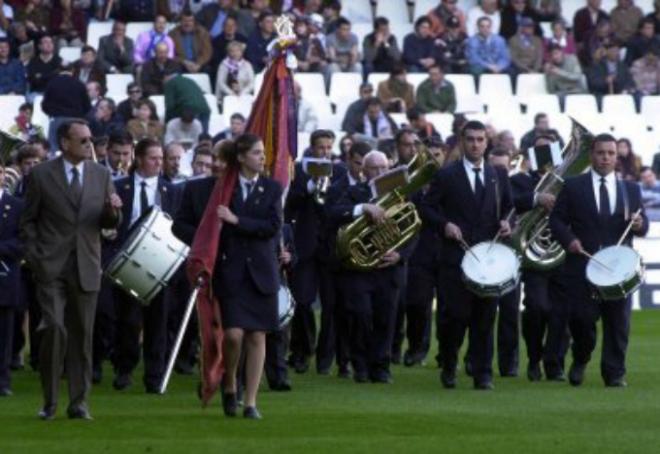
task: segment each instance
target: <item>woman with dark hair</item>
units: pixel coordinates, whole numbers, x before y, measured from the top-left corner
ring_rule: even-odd
[[[127,129],[136,141],[146,138],[151,138],[159,141],[162,139],[164,130],[163,124],[153,117],[157,117],[153,103],[148,99],[142,99],[137,102],[136,117],[128,121],[127,125]]]
[[[616,170],[621,179],[631,181],[638,181],[639,179],[641,167],[641,158],[633,153],[631,141],[626,138],[620,138],[617,142],[617,159]]]
[[[222,225],[219,247],[212,280],[213,291],[220,301],[222,322],[224,330],[223,351],[226,369],[223,379],[223,409],[226,416],[237,416],[237,368],[245,346],[245,371],[244,418],[261,419],[256,406],[257,393],[264,365],[266,333],[278,329],[278,308],[277,295],[280,283],[277,245],[282,223],[282,189],[278,183],[262,175],[266,160],[263,141],[254,134],[243,134],[233,141],[229,140],[222,142],[222,158],[226,163],[225,177],[238,169],[238,176],[229,204],[217,206],[216,213]],[[196,229],[202,219],[217,178],[205,178],[186,183],[181,205],[173,225],[173,232],[184,242],[192,244]]]

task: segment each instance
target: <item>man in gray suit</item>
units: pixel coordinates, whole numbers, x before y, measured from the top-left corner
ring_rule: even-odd
[[[40,419],[49,420],[54,418],[56,412],[60,375],[64,364],[67,374],[70,400],[67,412],[71,419],[92,419],[87,406],[87,399],[91,384],[92,362],[92,331],[101,276],[100,254],[101,250],[100,231],[104,228],[115,228],[121,220],[121,200],[115,193],[111,175],[107,168],[88,160],[93,155],[91,131],[83,120],[73,120],[63,124],[57,131],[58,142],[63,155],[35,167],[30,175],[21,222],[21,231],[25,242],[26,260],[33,271],[37,286],[37,293],[42,312],[41,330],[40,371],[45,404],[39,413]]]

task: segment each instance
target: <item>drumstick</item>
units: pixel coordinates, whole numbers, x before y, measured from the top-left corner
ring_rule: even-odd
[[[613,269],[608,266],[600,260],[595,258],[594,256],[583,250],[582,249],[581,254],[587,257],[607,270],[611,273],[615,272],[614,271]]]
[[[500,229],[491,243],[490,243],[488,248],[486,252],[490,252],[492,245],[498,241],[500,237],[501,233],[501,229]],[[512,208],[508,214],[505,219],[506,222],[509,222],[510,217],[515,213],[515,208]]]
[[[90,141],[91,152],[92,156],[92,160],[96,163],[98,162],[97,157],[94,146],[93,141]]]
[[[617,243],[617,246],[620,246],[630,231],[634,222],[636,219],[641,213],[641,208],[639,208],[633,215],[626,229],[620,238]]]
[[[461,238],[462,239],[458,240],[460,244],[465,251],[466,252],[471,254],[477,262],[481,262],[480,261],[474,252],[475,251],[472,251],[468,244]]]

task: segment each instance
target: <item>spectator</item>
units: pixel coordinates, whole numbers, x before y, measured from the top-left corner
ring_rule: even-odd
[[[81,47],[85,44],[87,27],[87,10],[91,7],[92,0],[68,0],[57,2],[50,1],[57,6],[51,10],[49,32],[53,34],[57,40],[57,48],[68,47]]]
[[[446,25],[446,29],[435,42],[437,47],[436,54],[438,61],[445,72],[452,73],[465,73],[469,71],[466,55],[466,51],[467,35],[461,30],[459,21],[455,16],[447,20]]]
[[[660,36],[655,35],[656,30],[654,20],[649,18],[645,18],[640,22],[639,29],[636,35],[632,37],[628,44],[625,62],[630,65],[635,61],[641,58],[650,51],[660,51]]]
[[[181,166],[183,158],[186,152],[180,143],[173,142],[164,147],[163,166],[163,176],[165,180],[171,183],[178,183],[185,180],[187,176],[191,176],[192,172],[186,175],[181,172]]]
[[[318,128],[319,118],[315,108],[312,103],[306,100],[302,97],[302,87],[296,82],[294,82],[294,92],[297,105],[297,109],[298,115],[297,120],[297,128],[298,132],[304,132],[311,133]]]
[[[101,161],[98,163],[105,165],[111,172],[113,179],[117,179],[126,175],[131,166],[133,157],[133,138],[125,129],[121,129],[114,132],[108,139],[108,153],[105,162]]]
[[[355,142],[349,134],[345,134],[339,142],[339,161],[346,163],[349,158],[349,151],[352,146]]]
[[[35,41],[28,36],[26,28],[24,24],[20,22],[14,22],[12,25],[12,32],[10,38],[10,57],[19,59],[23,65],[27,66],[30,60],[34,57],[35,45]]]
[[[80,59],[73,63],[73,75],[85,84],[92,81],[98,82],[101,86],[103,91],[105,91],[106,81],[105,73],[101,63],[97,61],[97,55],[94,48],[86,45],[81,50],[81,55]]]
[[[417,107],[424,113],[453,113],[456,108],[456,95],[454,87],[452,83],[445,79],[444,72],[438,65],[433,65],[429,70],[429,77],[421,83],[417,90]]]
[[[565,55],[575,55],[577,52],[576,45],[571,32],[567,31],[565,23],[562,18],[552,22],[552,35],[545,40],[545,61],[549,60],[550,56],[550,48],[554,46],[558,46],[563,50]]]
[[[141,88],[137,82],[132,82],[127,85],[126,90],[127,98],[119,103],[117,107],[117,114],[120,120],[126,125],[131,119],[136,118],[137,103],[142,99],[149,99],[147,98],[143,98],[143,93]]]
[[[310,30],[309,21],[305,18],[296,18],[294,29],[298,42],[294,49],[294,53],[298,61],[298,70],[302,72],[315,72],[324,74],[327,81],[327,65],[325,48],[318,36],[311,34]]]
[[[586,93],[586,89],[583,80],[583,73],[575,55],[566,55],[564,49],[558,45],[554,45],[549,52],[550,57],[548,62],[544,66],[546,85],[548,93],[558,95],[561,102],[567,94]]]
[[[26,91],[26,81],[25,68],[19,60],[10,57],[10,45],[7,38],[0,38],[0,95],[24,95]]]
[[[117,15],[119,19],[126,23],[131,22],[147,22],[153,19],[156,8],[156,4],[158,0],[123,0],[119,2],[119,8]],[[163,19],[167,20],[163,15]]]
[[[156,53],[154,58],[146,62],[143,66],[141,76],[142,90],[146,96],[159,95],[164,94],[164,79],[166,75],[174,74],[182,72],[183,68],[179,62],[169,57],[170,50],[166,42],[160,42],[156,47]]]
[[[174,51],[175,47],[171,37],[166,34],[167,21],[165,17],[161,15],[157,15],[154,19],[154,26],[152,30],[141,32],[137,37],[134,50],[133,58],[135,65],[142,65],[152,60],[156,57],[158,44],[164,43],[166,49],[165,58],[174,58]]]
[[[460,133],[463,127],[468,121],[464,114],[454,114],[451,131],[453,132],[446,140],[446,156],[445,163],[449,163],[462,158],[462,153],[460,149]]]
[[[59,149],[59,145],[56,137],[59,126],[73,118],[85,118],[91,107],[89,97],[85,85],[78,79],[72,76],[71,68],[63,68],[59,74],[50,79],[45,89],[41,106],[44,113],[50,117],[49,130],[49,138],[50,150],[53,152]]]
[[[519,26],[523,18],[528,18],[533,20],[533,34],[539,37],[543,35],[540,25],[540,21],[551,21],[557,18],[555,14],[544,14],[532,8],[527,0],[510,0],[507,5],[503,9],[501,15],[501,24],[499,33],[506,41],[515,35],[518,31]]]
[[[603,20],[597,25],[595,30],[589,37],[582,47],[582,51],[578,52],[578,57],[583,67],[588,67],[600,61],[605,57],[606,51],[606,47],[615,39],[612,30],[610,20]]]
[[[645,166],[641,168],[640,175],[640,185],[643,205],[645,209],[652,209],[655,215],[653,220],[660,220],[660,182],[658,182],[656,175],[650,167]]]
[[[614,35],[617,40],[624,45],[627,44],[631,37],[636,33],[639,24],[644,16],[642,10],[634,4],[634,0],[617,0],[617,6],[612,9],[610,16]]]
[[[212,56],[211,40],[209,34],[204,27],[195,23],[195,19],[193,15],[190,11],[184,11],[179,25],[169,33],[175,47],[175,59],[181,63],[188,73],[209,72],[208,64]]]
[[[510,158],[517,155],[520,151],[516,148],[515,139],[511,131],[507,130],[503,130],[495,135],[494,139],[491,144],[492,151],[499,150],[503,150],[507,155]]]
[[[561,148],[563,149],[564,143],[558,131],[550,127],[549,118],[547,114],[543,113],[537,113],[534,118],[534,128],[523,135],[520,144],[520,150],[524,151],[534,146],[536,139],[541,136],[553,137],[559,143]]]
[[[216,80],[216,96],[218,104],[222,105],[223,96],[229,95],[240,96],[250,94],[254,91],[254,72],[249,61],[245,60],[243,56],[245,45],[237,41],[233,41],[227,47],[227,57],[218,65]]]
[[[233,9],[232,0],[218,0],[215,2],[210,2],[203,6],[196,16],[197,22],[204,27],[208,31],[210,36],[214,40],[219,37],[224,33],[227,19],[230,17],[234,20],[234,25],[236,25],[236,17]],[[234,28],[234,34],[237,32]],[[234,39],[233,36],[230,41]]]
[[[528,17],[522,17],[519,23],[519,29],[517,34],[510,38],[508,44],[513,66],[517,74],[526,73],[537,73],[541,71],[543,63],[543,43],[540,37],[534,35],[534,21]]]
[[[603,20],[608,20],[609,16],[604,10],[600,9],[601,4],[601,0],[587,0],[587,5],[576,12],[573,21],[573,30],[574,38],[578,46],[578,51],[580,46],[584,44],[595,29],[597,24]]]
[[[660,94],[660,60],[658,57],[658,51],[649,50],[645,56],[639,59],[634,62],[630,71],[635,84],[638,95],[656,95]]]
[[[27,142],[36,139],[41,139],[45,138],[43,128],[39,125],[32,124],[33,105],[29,103],[24,103],[19,108],[19,112],[17,117],[15,117],[15,122],[9,129],[9,133]]]
[[[466,21],[465,14],[457,5],[457,0],[441,0],[438,5],[427,13],[427,15],[431,22],[431,33],[433,37],[438,37],[446,31],[447,22],[450,18],[455,17],[459,20],[459,27],[462,32],[466,33]]]
[[[413,107],[407,111],[406,116],[410,125],[410,129],[414,132],[421,141],[426,142],[432,138],[442,138],[435,128],[433,124],[427,121],[424,113],[418,107]]]
[[[560,19],[562,10],[561,7],[561,0],[530,0],[529,3],[530,8],[538,14],[541,15],[550,15],[554,16],[556,20]]]
[[[192,163],[192,167],[193,177],[202,178],[210,177],[212,175],[213,161],[213,155],[210,148],[205,146],[198,145],[194,151],[194,155]]]
[[[268,61],[268,55],[267,46],[277,36],[274,29],[274,15],[269,12],[265,12],[259,17],[258,26],[251,34],[248,39],[245,57],[252,65],[255,73],[260,73],[265,67]]]
[[[354,126],[353,130],[357,133],[361,134],[369,138],[379,140],[392,138],[398,129],[392,118],[383,111],[381,101],[377,98],[368,98],[366,111],[358,124]]]
[[[93,108],[87,116],[90,130],[93,136],[97,137],[102,136],[109,136],[123,128],[121,123],[116,114],[116,106],[113,100],[109,98],[101,98],[98,102],[95,108]]]
[[[365,74],[373,72],[389,72],[401,61],[401,53],[395,36],[391,34],[389,20],[384,17],[377,17],[374,21],[374,31],[366,36],[363,41],[363,53]]]
[[[478,26],[479,32],[468,39],[467,48],[467,56],[470,67],[470,71],[473,75],[478,76],[484,73],[505,73],[509,71],[511,63],[509,52],[505,41],[501,36],[493,34],[491,30],[492,25],[490,19],[486,18],[481,18],[478,22]]]
[[[326,48],[328,56],[330,62],[329,71],[330,75],[335,72],[354,72],[361,73],[362,69],[358,47],[358,40],[356,35],[351,32],[351,23],[347,20],[343,18],[338,21],[338,26],[334,33],[327,36],[326,41]]]
[[[101,86],[98,82],[94,81],[90,81],[85,84],[86,89],[89,97],[90,98],[90,102],[93,108],[97,105],[98,101],[102,98],[103,94],[103,90]]]
[[[54,44],[51,35],[45,35],[40,38],[38,48],[40,53],[31,59],[27,67],[27,77],[29,85],[29,90],[32,97],[39,94],[43,94],[48,84],[53,77],[57,76],[59,70],[62,65],[62,60],[54,51]]]
[[[167,21],[172,23],[180,21],[182,14],[188,9],[195,13],[199,12],[207,1],[208,0],[200,0],[202,1],[194,0],[190,1],[186,0],[176,0],[172,1],[168,0],[156,0],[156,15],[161,15],[165,17]]]
[[[361,121],[367,106],[367,100],[373,96],[374,89],[372,83],[366,82],[361,84],[359,90],[359,98],[348,106],[341,126],[342,130],[350,134],[356,132],[355,128]]]
[[[436,49],[434,39],[431,35],[431,21],[426,16],[422,16],[415,21],[414,32],[405,36],[403,44],[403,49],[402,60],[407,66],[408,72],[426,72],[430,66],[436,63]]]
[[[236,41],[247,45],[247,37],[237,32],[237,18],[233,15],[229,15],[224,20],[222,32],[214,38],[212,42],[213,55],[209,64],[211,68],[217,68],[227,55],[227,47],[229,43]]]
[[[51,6],[48,1],[40,0],[27,0],[24,8],[18,8],[15,15],[16,23],[23,23],[27,32],[32,38],[34,38],[48,33],[50,25]]]
[[[167,122],[164,142],[168,144],[175,141],[181,143],[186,148],[193,148],[197,143],[199,136],[203,131],[201,122],[195,118],[194,114],[190,109],[185,109],[180,117],[173,118]]]
[[[12,21],[14,17],[13,8],[9,5],[3,1],[0,4],[0,38],[7,38],[9,34],[9,29]]]
[[[163,125],[160,121],[153,119],[156,114],[152,103],[146,99],[142,99],[137,102],[136,116],[127,122],[127,129],[132,136],[135,142],[145,138],[150,138],[158,141],[162,141],[163,133]]]
[[[324,32],[328,34],[333,33],[336,29],[338,25],[338,21],[340,17],[341,8],[341,4],[338,0],[334,0],[326,3],[323,9],[323,16],[325,24]]]
[[[607,45],[605,58],[599,62],[594,64],[588,71],[588,79],[590,91],[599,97],[608,94],[623,94],[632,92],[634,89],[634,83],[628,68],[620,59],[620,49],[618,43],[612,42]]]
[[[264,13],[273,13],[268,9],[268,0],[251,0],[247,2],[249,7],[240,10],[238,16],[239,28],[239,32],[244,35],[249,37],[256,31],[259,25],[261,18]]]
[[[660,1],[656,0],[654,2],[654,11],[650,13],[644,18],[649,19],[650,19],[654,21],[654,26],[655,30],[660,31]]]
[[[205,132],[208,128],[208,124],[210,116],[210,110],[203,93],[199,87],[194,81],[179,74],[174,73],[166,76],[164,85],[165,105],[165,121],[168,122],[172,119],[178,117],[183,117],[186,111],[190,113],[200,121]]]
[[[616,171],[618,174],[619,178],[630,181],[638,181],[640,177],[640,173],[642,165],[641,158],[634,153],[632,149],[632,145],[629,139],[625,138],[621,138],[617,140],[617,156]]]
[[[377,90],[377,96],[381,101],[387,112],[395,112],[404,113],[409,108],[413,107],[415,103],[414,88],[406,79],[406,72],[405,68],[402,64],[398,63],[391,71],[388,79],[379,83]]]
[[[466,32],[468,36],[472,36],[478,32],[477,23],[481,17],[488,17],[491,21],[493,33],[499,34],[501,22],[501,14],[499,9],[497,0],[481,0],[478,4],[472,7],[468,10],[466,22]]]
[[[660,152],[654,154],[652,164],[652,169],[656,176],[660,178]]]
[[[134,44],[132,39],[126,36],[126,24],[119,21],[114,21],[112,28],[112,34],[102,37],[100,40],[98,52],[98,61],[105,72],[115,74],[120,73],[124,73],[128,74],[132,73],[133,69]]]
[[[222,140],[229,139],[233,140],[241,135],[245,132],[246,120],[242,114],[238,113],[233,113],[230,118],[230,126],[226,129],[215,136],[211,141],[215,144]]]

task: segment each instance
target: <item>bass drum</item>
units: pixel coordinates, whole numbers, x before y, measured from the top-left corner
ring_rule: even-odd
[[[295,309],[295,302],[291,293],[287,285],[281,283],[278,293],[278,314],[279,328],[282,329],[288,325],[293,317]]]
[[[120,251],[112,260],[107,267],[105,273],[110,280],[144,305],[148,305],[153,298],[166,286],[169,280],[186,258],[189,250],[188,246],[175,237],[171,231],[172,219],[155,205],[151,210],[136,222],[127,239],[121,247]]]
[[[644,280],[644,274],[645,268],[640,255],[633,248],[626,246],[611,246],[601,250],[593,255],[593,259],[589,260],[586,270],[587,279],[592,285],[600,298],[605,301],[624,299],[640,287]]]
[[[461,266],[466,287],[473,293],[482,298],[496,298],[501,297],[516,289],[520,281],[521,274],[520,269],[521,263],[519,257],[513,249],[503,244],[489,241],[477,244],[466,251]]]

